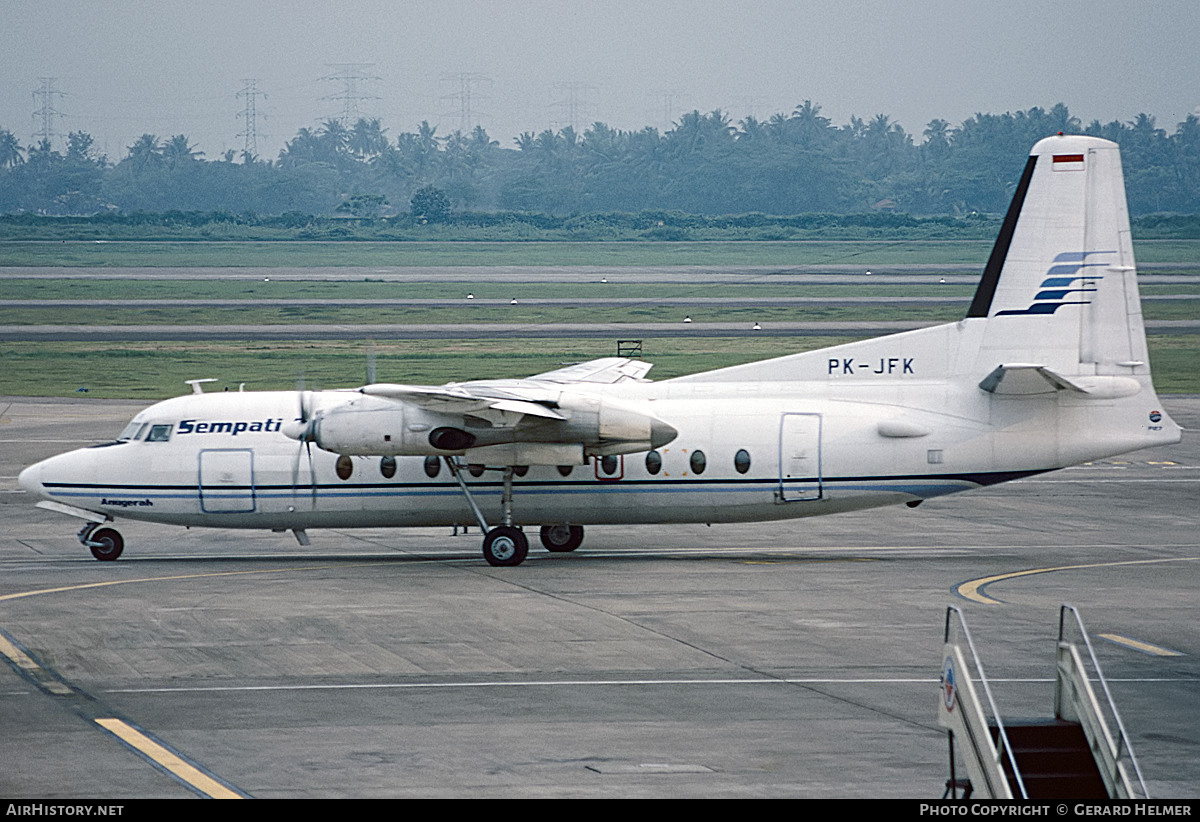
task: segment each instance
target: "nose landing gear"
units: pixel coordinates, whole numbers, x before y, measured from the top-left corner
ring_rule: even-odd
[[[89,548],[95,559],[103,561],[114,561],[123,553],[124,541],[120,533],[114,529],[106,527],[99,527],[99,523],[89,523],[79,532],[78,537],[81,543]]]

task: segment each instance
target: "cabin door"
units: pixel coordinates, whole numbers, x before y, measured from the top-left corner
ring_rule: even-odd
[[[249,449],[212,449],[201,451],[199,455],[199,492],[202,511],[206,513],[251,513],[256,509],[255,491],[253,477],[253,451]]]
[[[779,432],[779,486],[776,498],[781,502],[820,500],[823,496],[823,489],[821,463],[821,441],[822,417],[818,413],[789,413],[781,414]]]

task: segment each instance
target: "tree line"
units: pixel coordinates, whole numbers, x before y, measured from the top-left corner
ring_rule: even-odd
[[[836,126],[809,100],[788,113],[736,121],[723,111],[687,113],[665,133],[651,127],[623,132],[598,121],[579,133],[571,128],[521,133],[510,148],[501,146],[483,127],[441,135],[427,122],[391,138],[379,120],[363,118],[348,126],[335,119],[298,132],[273,160],[231,152],[208,159],[183,134],[164,139],[145,133],[115,162],[97,152],[90,134],[73,131],[61,152],[45,141],[24,147],[9,130],[0,129],[0,213],[62,215],[175,211],[269,215],[302,214],[371,218],[398,215],[429,222],[447,221],[451,214],[500,212],[557,215],[660,212],[717,215],[760,213],[764,215],[886,213],[960,216],[1004,211],[1030,148],[1040,138],[1062,132],[1101,136],[1121,144],[1130,208],[1134,214],[1200,213],[1200,119],[1191,114],[1170,133],[1144,112],[1130,121],[1082,124],[1063,104],[1000,114],[978,114],[956,126],[936,118],[916,138],[884,114]]]

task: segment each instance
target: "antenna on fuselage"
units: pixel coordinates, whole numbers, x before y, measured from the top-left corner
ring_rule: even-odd
[[[186,380],[185,384],[191,385],[193,394],[202,394],[203,392],[200,384],[219,381],[215,378],[206,378],[202,379]]]

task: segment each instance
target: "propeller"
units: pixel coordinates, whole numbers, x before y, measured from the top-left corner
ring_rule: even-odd
[[[315,506],[317,489],[311,450],[311,445],[316,439],[316,433],[320,417],[312,411],[313,401],[312,392],[304,390],[302,380],[297,391],[299,408],[297,418],[282,425],[281,430],[284,435],[299,441],[300,445],[297,450],[292,471],[292,496],[296,496],[299,478],[300,464],[300,456],[302,451],[307,455],[312,499]]]

